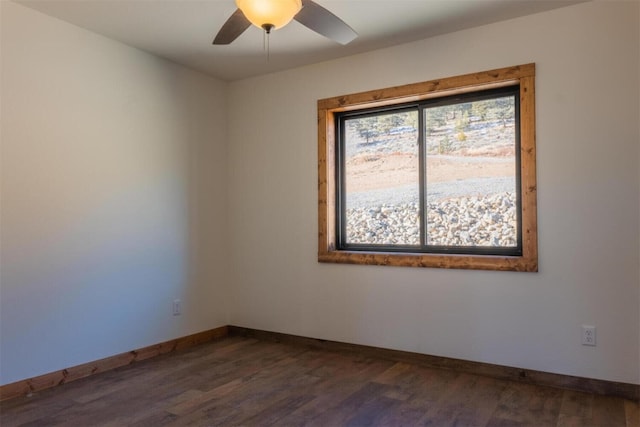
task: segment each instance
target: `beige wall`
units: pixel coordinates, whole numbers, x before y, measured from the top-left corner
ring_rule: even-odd
[[[226,84],[10,2],[2,1],[1,162],[1,232],[0,383],[8,383],[229,323],[225,307],[226,264],[224,245],[226,238]],[[172,301],[182,299],[184,315],[172,317]]]
[[[351,57],[230,84],[229,153],[229,189],[232,259],[231,322],[242,326],[601,379],[639,383],[639,213],[638,146],[639,26],[637,2],[595,2],[574,6]],[[540,270],[539,274],[320,264],[316,262],[317,239],[316,99],[530,62],[537,63],[537,115]],[[580,345],[580,324],[596,325],[599,346],[592,348]]]

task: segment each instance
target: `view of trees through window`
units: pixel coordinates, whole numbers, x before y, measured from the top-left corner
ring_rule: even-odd
[[[347,245],[381,245],[389,247],[460,248],[517,248],[519,243],[517,193],[517,139],[516,94],[502,93],[491,97],[480,97],[467,101],[433,102],[401,109],[356,115],[345,115],[342,129],[343,135],[343,243]],[[421,177],[421,155],[425,175]],[[418,134],[422,122],[423,135]]]

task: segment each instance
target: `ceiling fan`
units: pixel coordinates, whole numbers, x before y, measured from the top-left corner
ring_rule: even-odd
[[[347,24],[328,10],[311,0],[236,0],[237,9],[220,29],[213,42],[214,45],[226,45],[231,43],[239,36],[252,24],[262,29],[268,34],[274,29],[280,28],[287,24],[293,19],[319,34],[344,45],[357,38],[357,33]]]

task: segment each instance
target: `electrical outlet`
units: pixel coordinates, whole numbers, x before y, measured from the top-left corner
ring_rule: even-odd
[[[589,346],[596,346],[596,326],[582,325],[582,345]]]
[[[175,299],[173,302],[173,315],[176,316],[177,316],[181,314],[181,300],[179,299]]]

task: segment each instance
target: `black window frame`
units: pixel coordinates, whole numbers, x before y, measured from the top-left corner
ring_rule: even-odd
[[[335,113],[335,134],[337,147],[335,151],[336,217],[335,238],[337,250],[372,253],[402,253],[460,255],[486,255],[519,257],[523,255],[523,237],[521,173],[520,84],[429,98],[416,102],[406,102],[378,107],[358,109]],[[426,240],[427,220],[427,190],[426,152],[425,111],[429,108],[500,98],[509,96],[514,98],[515,154],[516,228],[516,247],[484,246],[458,246],[428,245]],[[346,242],[346,205],[345,124],[347,120],[406,111],[418,111],[419,201],[420,229],[420,245],[356,244]]]

